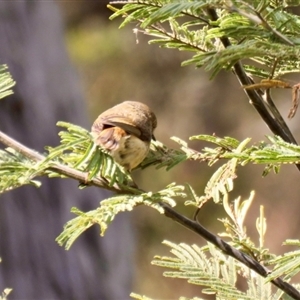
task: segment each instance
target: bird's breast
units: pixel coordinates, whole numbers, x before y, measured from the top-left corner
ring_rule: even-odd
[[[115,161],[126,168],[126,169],[131,170],[140,164],[144,160],[148,153],[150,145],[150,143],[141,140],[137,137],[133,135],[128,135],[123,137],[119,140],[119,144],[115,150],[111,151],[111,155]]]

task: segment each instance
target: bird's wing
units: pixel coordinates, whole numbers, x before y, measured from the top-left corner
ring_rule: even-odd
[[[116,116],[112,115],[114,116],[109,116],[102,119],[101,122],[104,126],[106,125],[119,127],[126,131],[128,134],[132,134],[138,137],[142,136],[141,135],[141,130],[131,124],[131,120],[126,117],[120,116]]]

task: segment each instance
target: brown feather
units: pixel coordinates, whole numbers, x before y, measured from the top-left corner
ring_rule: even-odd
[[[107,150],[117,163],[123,166],[128,170],[135,168],[146,156],[149,150],[151,138],[154,139],[153,132],[157,125],[157,120],[155,114],[143,103],[131,101],[126,101],[105,111],[97,118],[92,127],[92,134],[94,137],[96,144]]]
[[[120,139],[128,134],[122,129],[118,127],[111,127],[103,130],[99,133],[96,139],[96,143],[102,147],[103,148],[110,151],[116,150],[118,148]]]

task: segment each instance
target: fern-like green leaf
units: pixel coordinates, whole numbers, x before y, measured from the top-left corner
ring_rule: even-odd
[[[0,65],[0,99],[1,99],[11,94],[13,94],[13,91],[10,89],[15,85],[15,81],[12,78],[11,74],[7,71],[8,69],[9,68],[5,65]]]
[[[0,300],[8,300],[8,298],[9,294],[14,290],[10,288],[5,288],[0,296]]]
[[[143,295],[140,295],[135,293],[131,293],[130,296],[131,297],[134,299],[141,300],[154,300],[150,298]]]
[[[161,213],[164,213],[164,209],[160,206],[159,202],[164,202],[171,206],[175,206],[174,197],[186,197],[183,186],[173,184],[169,184],[165,189],[155,193],[150,192],[142,194],[140,190],[136,190],[135,194],[121,194],[102,201],[99,208],[85,213],[76,208],[72,208],[72,212],[78,215],[77,217],[71,220],[65,225],[62,233],[57,237],[56,241],[61,245],[65,245],[65,249],[69,249],[76,239],[86,230],[93,225],[97,223],[100,227],[102,237],[103,236],[108,226],[114,219],[117,214],[124,211],[131,211],[135,207],[142,204],[153,208],[157,210]]]
[[[107,181],[109,186],[113,186],[116,181],[120,185],[133,185],[133,181],[129,173],[125,172],[123,168],[114,162],[113,158],[105,151],[94,144],[93,139],[89,131],[79,126],[64,122],[58,122],[57,125],[67,129],[60,132],[59,134],[61,138],[61,144],[56,147],[46,147],[49,153],[44,163],[54,162],[52,163],[59,162],[70,167],[87,173],[87,177],[86,179],[87,183],[94,178],[97,177],[105,178]],[[56,173],[52,173],[51,176],[60,176]]]
[[[274,259],[269,262],[270,264],[274,264],[275,266],[272,272],[268,275],[267,280],[268,282],[274,279],[284,275],[284,277],[286,280],[291,278],[300,272],[300,250],[296,250],[294,251],[285,253],[285,254]],[[287,245],[300,247],[300,241],[298,240],[288,240],[284,243]]]
[[[186,279],[189,283],[199,285],[203,287],[202,292],[208,294],[215,294],[217,299],[229,299],[227,300],[240,299],[254,300],[261,299],[279,299],[279,293],[281,296],[281,291],[272,292],[270,283],[266,284],[264,280],[242,265],[231,257],[226,258],[219,250],[210,244],[201,248],[196,245],[190,246],[184,243],[176,244],[164,240],[164,244],[171,248],[171,252],[174,256],[170,257],[162,256],[156,256],[152,264],[162,267],[175,270],[173,271],[165,271],[163,276],[174,278]],[[236,286],[239,271],[243,272],[248,284],[248,289],[244,292],[240,291]],[[183,297],[182,299],[187,299]]]
[[[10,148],[6,148],[5,150],[0,150],[0,178],[1,176],[0,185],[0,193],[3,193],[21,186],[30,184],[38,187],[42,184],[34,179],[39,173],[39,164],[25,157],[21,154],[14,150]]]
[[[194,64],[198,67],[205,67],[214,76],[222,69],[231,70],[236,62],[246,59],[250,62],[247,67],[248,74],[262,78],[280,77],[288,73],[299,72],[300,65],[299,61],[300,43],[299,35],[300,31],[300,19],[298,15],[290,13],[287,9],[292,1],[230,1],[216,0],[180,1],[158,0],[150,2],[146,0],[134,0],[129,3],[119,1],[112,4],[125,4],[120,8],[109,6],[114,13],[110,18],[124,17],[121,27],[133,22],[137,22],[143,32],[153,38],[149,43],[156,43],[163,47],[196,52],[193,57],[184,61],[182,65]],[[212,9],[217,12],[217,20],[209,20],[207,11]],[[218,41],[223,38],[230,40],[230,47],[225,47]]]

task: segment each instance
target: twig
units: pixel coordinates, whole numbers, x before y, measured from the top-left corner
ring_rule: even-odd
[[[178,213],[165,203],[159,203],[164,208],[165,214],[168,217],[194,232],[198,234],[221,250],[226,254],[234,258],[244,264],[251,269],[260,275],[265,277],[272,272],[265,267],[249,256],[231,246],[219,237],[211,233],[207,229],[197,222],[187,218],[184,216]],[[272,283],[294,299],[300,299],[300,292],[291,285],[280,278],[277,278],[271,281]]]
[[[165,216],[177,222],[187,228],[198,234],[213,244],[227,254],[233,257],[247,266],[262,276],[265,277],[271,272],[252,258],[234,248],[217,236],[213,234],[197,222],[190,219],[180,214],[163,202],[158,203],[164,210]],[[42,162],[46,157],[16,141],[0,131],[0,142],[7,146],[12,148],[26,157],[37,162]],[[79,181],[84,182],[87,177],[87,173],[76,170],[61,164],[56,163],[47,169],[57,173]],[[300,293],[292,286],[281,279],[279,278],[270,281],[275,285],[282,290],[295,299],[300,299]],[[110,186],[108,184],[103,178],[94,178],[88,183],[92,185],[119,193],[124,192],[118,185]],[[133,194],[144,191],[137,189],[132,189],[125,192],[129,194]]]
[[[251,21],[259,25],[261,25],[271,32],[280,40],[284,43],[291,46],[294,46],[295,44],[285,36],[271,26],[263,17],[258,11],[254,10],[251,6],[246,3],[243,4],[247,5],[254,13],[253,15],[241,10],[234,6],[229,7],[229,10],[233,12],[236,12],[242,16],[246,17],[247,18]]]
[[[244,89],[245,92],[250,100],[250,102],[254,107],[257,111],[263,120],[274,134],[280,136],[284,141],[298,145],[289,128],[284,121],[282,117],[278,121],[278,116],[274,115],[272,116],[267,108],[264,103],[262,96],[258,91],[249,89]],[[242,86],[250,85],[253,83],[251,79],[246,73],[240,61],[233,65],[234,72]],[[213,22],[219,18],[215,10],[211,8],[212,9],[207,9],[207,12]],[[232,46],[229,39],[225,37],[221,37],[220,39],[225,48]],[[300,172],[300,164],[295,164],[298,169]],[[268,95],[269,97],[268,101],[272,101],[270,95]]]
[[[0,142],[9,147],[15,150],[23,155],[28,158],[36,162],[41,162],[47,158],[45,156],[27,147],[0,131]],[[63,175],[76,180],[82,183],[85,183],[88,176],[88,172],[83,172],[55,162],[47,168],[47,170],[58,173],[58,174]],[[88,183],[88,185],[92,185],[110,190],[116,193],[124,192],[124,189],[117,184],[110,186],[106,180],[106,179],[99,177],[91,179]],[[135,192],[131,191],[132,195]]]
[[[250,268],[254,270],[263,277],[267,276],[269,271],[254,260],[248,256],[238,251],[226,243],[218,237],[216,237],[209,232],[199,224],[197,222],[180,218],[177,217],[176,221],[199,234],[229,255],[235,258],[245,264]],[[264,100],[257,90],[244,90],[254,107],[273,133],[280,136],[287,142],[297,144],[297,143],[291,132],[281,116],[280,120],[277,120],[278,116],[272,116],[264,104]],[[292,286],[278,277],[277,279],[270,281],[275,285],[281,289],[293,298],[296,299],[300,299],[300,293]],[[240,61],[234,65],[234,72],[242,86],[248,85],[252,83],[251,79],[247,75]],[[215,10],[211,8],[206,10],[212,21],[217,21],[218,16]],[[225,37],[219,38],[225,47],[231,46],[229,39]],[[268,102],[272,101],[269,93],[268,96]],[[296,166],[300,172],[300,166],[298,163]]]

